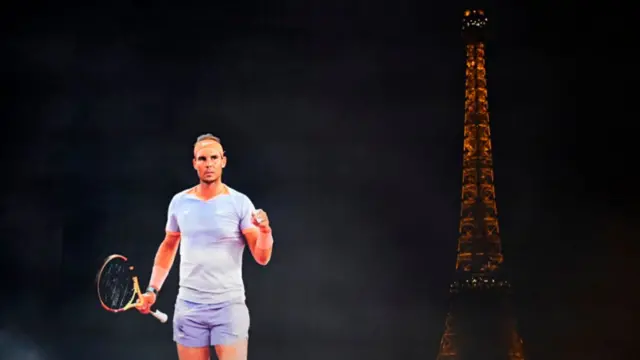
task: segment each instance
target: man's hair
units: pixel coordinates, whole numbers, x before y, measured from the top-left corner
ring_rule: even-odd
[[[197,139],[194,145],[202,141],[207,140],[211,140],[221,144],[221,139],[209,133],[206,134],[203,134],[197,137]]]

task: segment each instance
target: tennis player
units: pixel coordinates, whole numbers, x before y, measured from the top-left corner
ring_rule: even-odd
[[[227,161],[220,139],[210,134],[198,136],[194,149],[193,165],[201,183],[175,195],[169,204],[165,238],[160,245],[156,255],[149,286],[138,309],[141,313],[148,313],[164,283],[180,246],[179,290],[173,320],[173,338],[177,345],[179,360],[210,360],[210,346],[214,347],[219,360],[247,360],[247,354],[250,317],[245,301],[245,290],[242,275],[242,260],[246,242],[253,257],[258,264],[267,265],[271,258],[273,239],[267,212],[256,210],[247,196],[229,187],[222,182],[222,174]]]

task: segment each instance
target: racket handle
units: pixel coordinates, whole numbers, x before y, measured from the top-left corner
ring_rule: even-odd
[[[162,323],[166,323],[168,319],[168,315],[158,310],[156,310],[149,313]]]

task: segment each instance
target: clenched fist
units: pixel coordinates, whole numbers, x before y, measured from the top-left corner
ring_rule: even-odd
[[[263,232],[268,232],[272,229],[270,229],[269,220],[267,213],[263,210],[262,209],[258,209],[253,212],[252,217],[252,223],[256,226]]]

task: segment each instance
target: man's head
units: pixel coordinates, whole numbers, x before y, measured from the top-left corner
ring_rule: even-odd
[[[226,165],[226,159],[220,139],[210,134],[205,134],[198,137],[194,145],[194,153],[193,166],[196,171],[201,182],[209,184],[213,183],[221,179],[222,174],[222,170]]]

